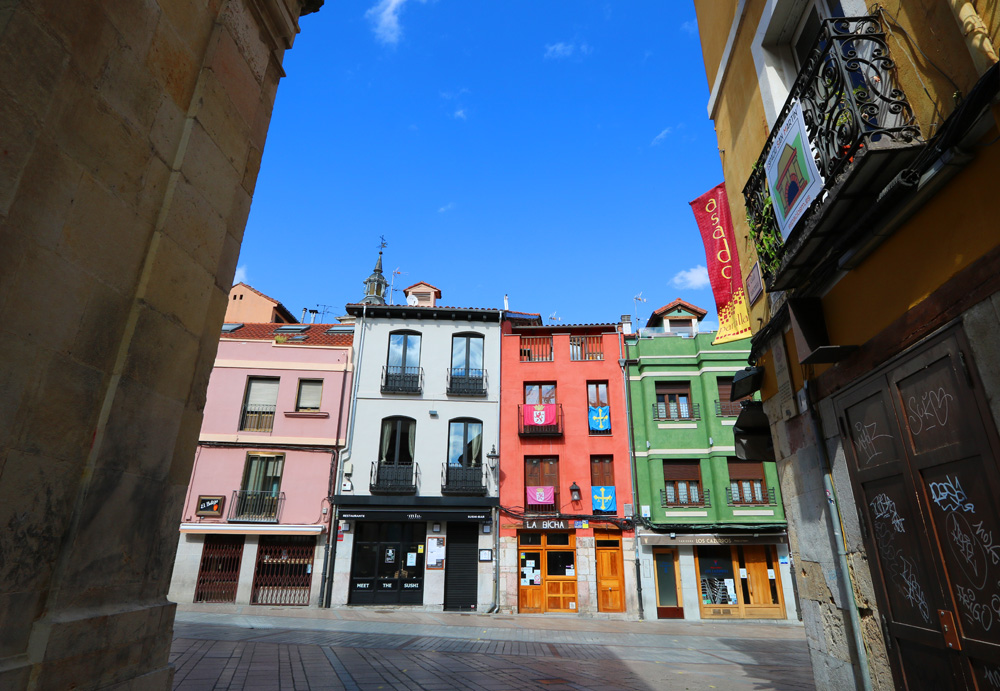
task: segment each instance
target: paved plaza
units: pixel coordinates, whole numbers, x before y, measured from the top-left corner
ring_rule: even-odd
[[[311,689],[360,691],[398,689],[441,691],[453,689],[576,691],[649,691],[666,689],[799,690],[814,689],[802,626],[788,623],[642,621],[638,622],[535,615],[490,615],[443,613],[418,613],[390,609],[274,610],[244,607],[218,607],[208,611],[178,610],[171,660],[176,669],[174,688],[180,691],[237,690],[250,691]]]

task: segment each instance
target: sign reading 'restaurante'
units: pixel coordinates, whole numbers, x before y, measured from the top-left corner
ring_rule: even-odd
[[[735,243],[725,184],[721,183],[691,203],[692,208],[704,242],[709,276],[715,298],[720,324],[713,345],[749,337],[751,333],[747,304],[738,257],[735,250]]]
[[[796,224],[823,188],[823,181],[810,148],[808,136],[800,103],[796,101],[776,134],[764,166],[772,201],[774,215],[784,240],[788,238]]]

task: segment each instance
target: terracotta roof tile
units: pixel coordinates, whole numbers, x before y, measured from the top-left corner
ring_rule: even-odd
[[[251,340],[274,341],[277,336],[286,336],[288,344],[308,346],[321,346],[350,347],[353,342],[353,331],[333,333],[327,333],[328,328],[335,326],[343,327],[343,324],[307,324],[298,326],[308,326],[307,330],[297,333],[282,333],[275,330],[290,325],[275,323],[246,323],[235,331],[221,332],[221,338],[231,340]],[[292,337],[301,335],[307,337],[301,340],[292,340]]]
[[[646,326],[651,327],[662,321],[663,315],[676,308],[680,307],[689,311],[697,317],[700,322],[707,314],[707,311],[681,299],[678,298],[668,304],[659,308],[652,313],[647,322]]]

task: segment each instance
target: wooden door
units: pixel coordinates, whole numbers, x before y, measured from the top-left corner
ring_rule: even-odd
[[[654,559],[657,606],[657,619],[683,619],[683,604],[677,555],[677,550],[672,548],[654,548],[653,559]]]
[[[621,612],[625,611],[624,598],[623,569],[621,547],[616,548],[600,548],[596,550],[598,602],[598,612]]]
[[[784,610],[775,549],[772,545],[745,545],[737,548],[738,562],[740,566],[741,587],[743,591],[743,615],[748,618],[784,618]]]
[[[520,557],[518,604],[518,612],[523,613],[541,613],[543,609],[543,594],[541,565],[542,561],[542,552],[520,550]]]
[[[914,689],[997,688],[1000,677],[1000,541],[1000,519],[997,502],[1000,491],[997,437],[963,332],[954,327],[924,342],[837,398],[836,408],[878,598],[890,660],[899,685]]]

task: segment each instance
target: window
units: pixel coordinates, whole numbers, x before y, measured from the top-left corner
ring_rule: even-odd
[[[552,336],[520,336],[520,362],[553,361],[553,355]]]
[[[268,432],[272,431],[279,383],[279,378],[249,377],[239,426],[240,431]]]
[[[698,417],[696,412],[697,408],[691,404],[690,384],[685,383],[656,384],[656,401],[654,413],[654,418],[660,420],[689,419]]]
[[[719,398],[716,407],[716,412],[719,417],[734,417],[739,415],[742,409],[741,401],[749,399],[749,396],[734,401],[730,401],[733,382],[733,376],[717,377]]]
[[[694,331],[693,320],[689,319],[669,319],[668,321],[670,333],[678,334],[683,336],[690,337],[694,335]]]
[[[729,492],[732,504],[762,504],[770,502],[764,479],[763,463],[740,461],[734,458],[729,458],[728,465],[730,484]]]
[[[604,382],[588,382],[587,386],[588,400],[588,427],[590,435],[611,435],[609,398],[608,393],[608,382]]]
[[[524,400],[525,404],[556,404],[556,383],[525,383],[525,389]]]
[[[591,456],[591,484],[592,488],[604,487],[615,487],[613,463],[613,457],[609,456]],[[613,515],[617,513],[617,508],[612,501],[608,500],[609,505],[602,509],[597,508],[597,498],[593,502],[593,514],[608,514]],[[601,496],[595,488],[594,493],[595,498]],[[604,496],[610,496],[609,493]]]
[[[537,513],[558,513],[559,499],[559,486],[558,457],[525,457],[525,488],[541,488],[552,487],[551,501],[548,500],[548,495],[544,492],[533,494],[531,489],[527,490],[528,494],[526,498],[526,511]]]
[[[449,423],[448,462],[449,467],[480,467],[482,462],[482,423],[477,420],[454,420]]]
[[[276,522],[283,499],[283,494],[279,492],[283,467],[284,455],[248,454],[241,489],[237,494],[229,520],[242,521]]]
[[[483,354],[484,340],[482,336],[476,335],[455,335],[452,340],[452,376],[482,376],[483,366]]]
[[[299,384],[296,406],[296,411],[319,411],[321,405],[323,380],[312,380],[300,379]]]
[[[250,454],[247,458],[242,486],[242,490],[254,492],[264,492],[276,495],[280,487],[284,456],[274,455]]]
[[[603,360],[603,337],[598,335],[592,336],[575,335],[569,337],[571,361],[598,361]]]
[[[669,506],[702,505],[706,502],[701,489],[700,461],[664,461],[663,466],[665,484],[663,494],[663,506]]]
[[[379,462],[383,465],[412,465],[414,460],[415,440],[415,420],[404,417],[390,417],[382,420]]]
[[[382,385],[382,392],[411,393],[420,393],[422,388],[421,368],[419,366],[421,337],[419,333],[411,332],[390,333],[388,358]]]

